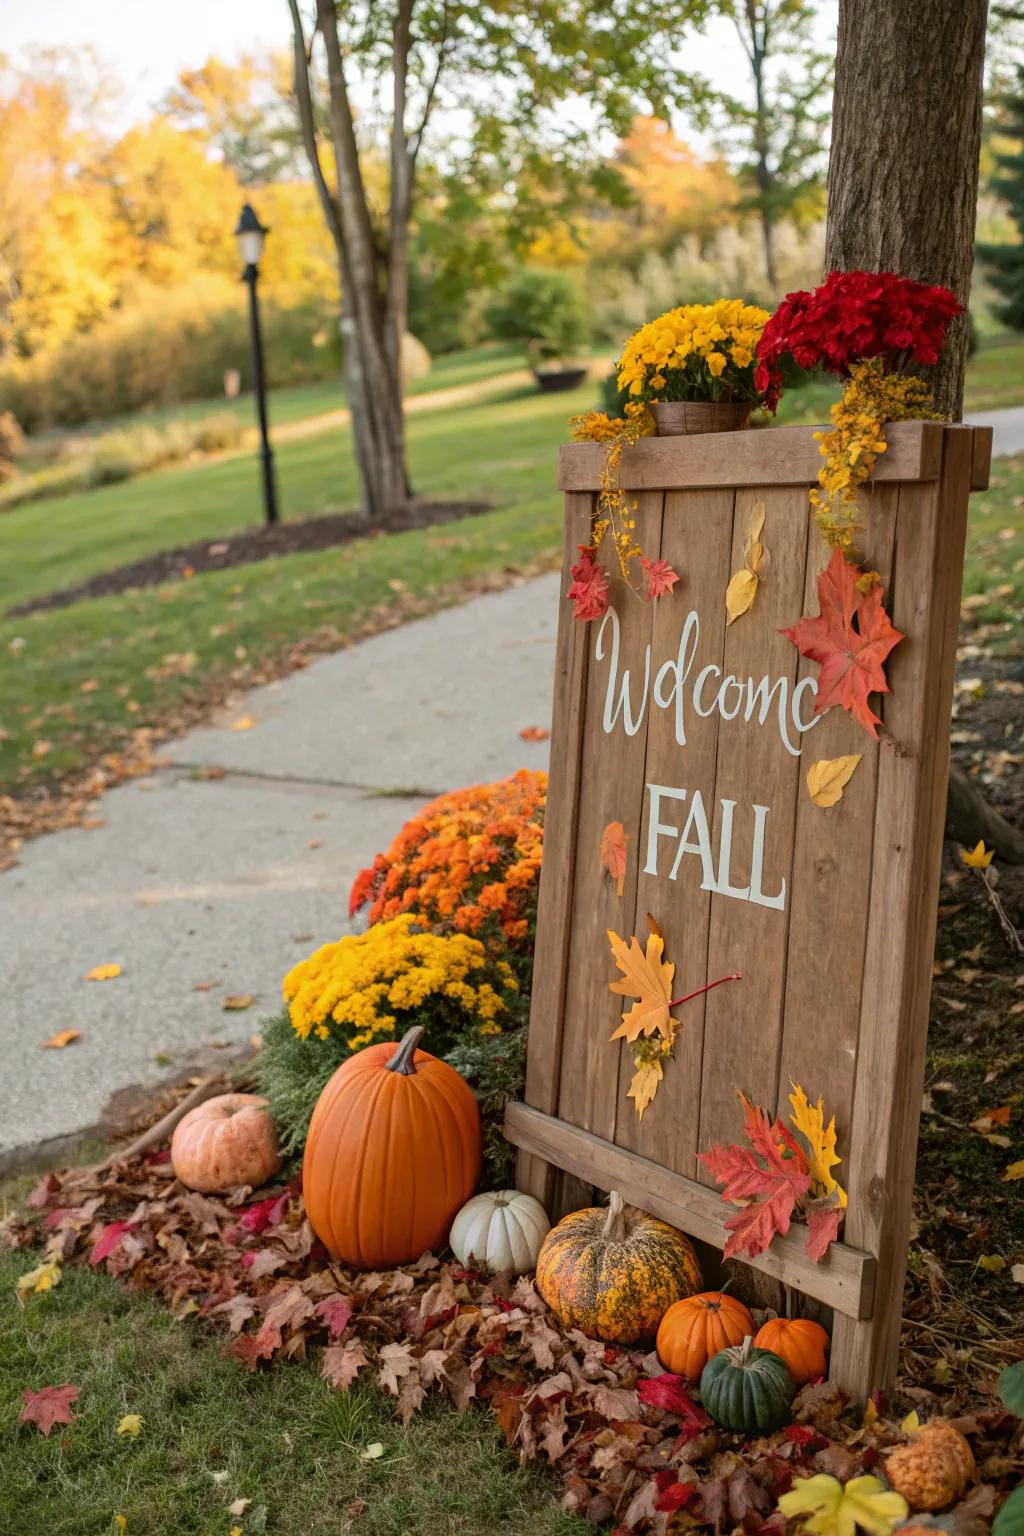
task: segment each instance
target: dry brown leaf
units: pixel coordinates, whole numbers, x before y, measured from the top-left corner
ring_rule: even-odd
[[[122,974],[122,968],[120,964],[114,963],[107,963],[95,967],[84,975],[84,979],[90,981],[104,981],[117,978]]]
[[[256,1001],[256,996],[249,994],[234,994],[223,998],[222,1005],[222,1011],[243,1011],[253,1005]]]
[[[56,1033],[40,1044],[42,1049],[62,1049],[81,1037],[80,1031],[72,1029],[65,1029]]]
[[[862,754],[857,753],[832,759],[822,759],[812,764],[806,775],[807,788],[813,802],[819,807],[828,808],[836,804],[843,796],[844,790],[861,760]]]
[[[627,857],[625,828],[621,821],[613,821],[606,826],[602,834],[600,848],[600,861],[617,886],[617,894],[621,897],[623,893]]]

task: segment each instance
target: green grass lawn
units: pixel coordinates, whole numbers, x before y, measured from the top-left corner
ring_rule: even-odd
[[[22,788],[77,770],[145,724],[167,729],[194,717],[208,702],[269,673],[292,648],[321,652],[405,617],[456,601],[475,585],[555,563],[560,541],[560,499],[555,486],[555,457],[570,414],[594,404],[594,384],[568,395],[545,396],[527,388],[409,416],[411,470],[418,491],[430,497],[488,499],[496,510],[456,524],[353,544],[332,555],[296,555],[16,619],[0,618],[0,787]],[[219,539],[259,520],[259,472],[252,456],[163,470],[127,483],[28,505],[0,517],[0,608],[165,548],[204,538]],[[1023,458],[996,465],[992,492],[974,499],[966,581],[967,593],[990,594],[994,623],[1024,607]],[[348,435],[333,429],[279,445],[277,459],[284,518],[297,519],[352,508],[358,492]],[[1022,377],[1023,343],[982,351],[971,365],[970,406],[978,409],[986,391],[1008,391],[1015,356]],[[782,420],[823,419],[831,386],[816,383],[791,395]]]
[[[486,1411],[458,1415],[447,1403],[431,1400],[404,1431],[389,1400],[368,1385],[340,1394],[319,1376],[317,1360],[254,1374],[223,1354],[223,1341],[192,1320],[177,1321],[157,1303],[101,1275],[68,1268],[57,1288],[18,1307],[15,1279],[38,1261],[32,1253],[0,1253],[0,1532],[22,1536],[100,1536],[117,1531],[116,1515],[126,1517],[125,1536],[227,1536],[232,1527],[269,1536],[337,1536],[349,1530],[371,1536],[574,1536],[592,1528],[558,1509],[555,1485],[533,1470],[521,1470]],[[18,1426],[23,1389],[66,1384],[79,1386],[75,1421],[44,1438],[33,1425]],[[138,1439],[115,1434],[122,1416],[138,1413],[144,1422]],[[228,1513],[236,1499],[252,1500],[241,1518]],[[368,1447],[380,1445],[384,1454],[365,1458]]]

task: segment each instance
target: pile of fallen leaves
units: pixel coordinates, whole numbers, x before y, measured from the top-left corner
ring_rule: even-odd
[[[706,1526],[718,1532],[740,1527],[751,1536],[786,1528],[776,1501],[801,1478],[821,1473],[847,1480],[883,1467],[887,1450],[906,1441],[908,1428],[880,1398],[862,1416],[851,1413],[836,1387],[824,1383],[804,1387],[794,1403],[794,1422],[775,1434],[748,1441],[714,1426],[679,1377],[662,1372],[655,1356],[610,1346],[556,1326],[530,1279],[490,1278],[427,1255],[411,1266],[384,1273],[355,1273],[334,1264],[312,1233],[296,1186],[215,1198],[186,1190],[174,1179],[166,1149],[117,1161],[107,1170],[44,1177],[3,1233],[10,1244],[45,1248],[41,1264],[21,1277],[22,1299],[58,1283],[62,1264],[88,1262],[135,1288],[158,1293],[179,1319],[194,1314],[230,1334],[227,1351],[250,1369],[319,1352],[322,1375],[342,1391],[358,1378],[376,1380],[407,1423],[432,1388],[444,1391],[461,1412],[477,1401],[495,1413],[506,1439],[524,1459],[543,1456],[563,1479],[565,1507],[626,1533]],[[992,1399],[955,1422],[971,1441],[982,1482],[958,1508],[962,1536],[972,1536],[1024,1473],[1024,1438],[1020,1421]]]

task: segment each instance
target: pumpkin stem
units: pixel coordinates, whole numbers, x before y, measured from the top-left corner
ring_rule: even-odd
[[[387,1070],[403,1075],[414,1075],[416,1070],[414,1059],[415,1052],[424,1033],[423,1026],[413,1026],[405,1034],[399,1043],[393,1056],[385,1065]]]
[[[609,1197],[609,1209],[602,1235],[605,1240],[620,1242],[624,1240],[626,1232],[623,1198],[618,1191],[612,1190]]]
[[[736,1354],[736,1365],[743,1366],[747,1364],[753,1343],[753,1336],[748,1334],[744,1339]]]

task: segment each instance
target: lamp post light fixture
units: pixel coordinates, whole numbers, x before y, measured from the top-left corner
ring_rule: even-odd
[[[244,268],[241,279],[248,285],[251,343],[254,383],[261,442],[260,452],[262,472],[265,521],[269,526],[278,523],[278,513],[272,453],[269,438],[264,361],[257,288],[260,260],[269,230],[261,224],[252,206],[247,203],[242,208],[235,234]]]

